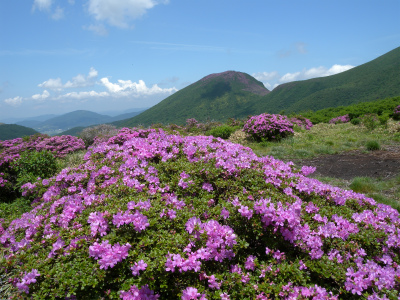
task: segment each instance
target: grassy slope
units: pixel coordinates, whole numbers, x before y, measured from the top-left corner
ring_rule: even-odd
[[[131,127],[139,125],[147,126],[154,123],[161,123],[166,124],[173,123],[183,125],[188,118],[194,118],[200,121],[213,120],[221,121],[232,117],[237,118],[241,118],[247,116],[250,112],[249,107],[255,102],[259,101],[260,95],[244,90],[247,86],[236,80],[232,80],[228,82],[222,78],[216,77],[205,82],[201,80],[177,92],[134,118],[112,123],[120,127],[126,126]],[[262,83],[247,74],[242,73],[253,84],[258,85],[263,87]]]
[[[37,134],[38,132],[34,129],[19,125],[13,124],[3,124],[1,125],[0,126],[0,140],[6,140],[18,138],[25,136]]]
[[[74,127],[68,130],[64,131],[57,135],[66,135],[77,136],[78,138],[79,134],[83,131],[82,130],[86,128],[87,127],[79,126],[78,127]]]
[[[348,105],[360,102],[371,101],[400,95],[400,47],[399,47],[367,63],[336,75],[302,81],[292,82],[278,86],[270,93],[262,98],[262,100],[254,105],[253,110],[254,114],[265,112],[278,113],[283,109],[287,113],[308,110],[317,110],[329,107],[335,107],[343,105]]]
[[[394,108],[400,105],[400,96],[375,101],[363,102],[347,106],[342,106],[326,108],[315,112],[309,111],[298,113],[303,116],[310,119],[314,124],[317,123],[324,122],[326,123],[333,118],[344,115],[349,114],[355,117],[362,116],[366,114],[373,113],[380,115],[384,114],[388,115],[392,115]]]

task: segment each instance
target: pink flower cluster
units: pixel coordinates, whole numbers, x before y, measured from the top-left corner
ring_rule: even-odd
[[[340,299],[331,292],[327,292],[326,289],[316,285],[309,287],[302,287],[293,285],[290,281],[287,285],[282,286],[282,291],[278,295],[283,299],[323,299],[336,300]]]
[[[309,130],[313,127],[313,123],[308,119],[301,116],[297,116],[299,117],[294,117],[290,118],[290,122],[291,122],[299,127],[304,129]]]
[[[124,300],[155,300],[159,298],[160,297],[158,294],[154,294],[154,292],[148,288],[148,285],[143,286],[139,289],[136,285],[132,285],[128,291],[120,291],[120,298]]]
[[[393,113],[393,117],[395,120],[399,120],[400,118],[400,105],[399,105],[395,108],[394,109]]]
[[[293,124],[287,117],[282,115],[270,114],[265,113],[260,115],[254,116],[249,118],[243,127],[243,131],[251,135],[257,140],[263,139],[272,140],[278,140],[294,133],[293,128]]]
[[[62,136],[53,136],[55,137],[40,136],[31,139],[27,141],[21,138],[17,138],[12,140],[0,141],[0,150],[2,150],[0,153],[0,166],[3,159],[10,155],[16,155],[27,150],[33,150],[38,151],[47,150],[53,153],[57,157],[63,157],[69,153],[86,148],[83,140],[73,136],[67,135]]]
[[[38,271],[37,269],[32,269],[32,271],[26,274],[25,275],[22,279],[21,281],[16,283],[17,288],[23,291],[27,294],[29,294],[29,284],[37,282],[36,281],[36,277],[38,277],[41,275]]]
[[[195,118],[189,118],[191,119],[188,119],[187,118],[186,123],[188,127],[192,127],[196,125],[198,122]]]
[[[328,122],[331,124],[343,123],[347,123],[350,122],[350,118],[348,114],[345,115],[336,117],[337,118],[333,118]]]
[[[116,264],[124,259],[128,256],[128,250],[130,249],[131,245],[128,243],[122,246],[118,243],[114,245],[109,244],[109,240],[105,240],[100,244],[96,242],[91,246],[89,248],[89,256],[93,257],[98,260],[98,262],[100,265],[100,269],[105,269],[114,267]]]
[[[135,211],[134,214],[129,213],[129,211],[127,211],[122,214],[119,212],[113,216],[113,223],[117,228],[125,224],[133,224],[136,231],[139,232],[146,229],[149,225],[147,217],[142,214],[138,211]]]
[[[181,299],[184,300],[195,300],[197,299],[202,300],[206,300],[205,294],[200,294],[196,288],[192,287],[189,287],[182,291],[182,295]]]
[[[198,273],[201,268],[201,260],[213,260],[221,262],[225,259],[230,259],[234,257],[234,253],[231,248],[236,244],[236,235],[230,227],[226,225],[220,225],[216,220],[211,220],[203,224],[200,219],[196,217],[191,217],[186,223],[186,231],[198,239],[201,239],[201,234],[206,233],[207,239],[205,242],[205,247],[202,247],[196,250],[192,249],[193,245],[191,242],[185,249],[189,258],[185,259],[179,254],[168,254],[165,266],[166,266],[165,271],[174,272],[177,267],[180,273],[193,270]]]

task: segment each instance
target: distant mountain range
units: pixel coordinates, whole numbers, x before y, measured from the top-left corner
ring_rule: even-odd
[[[284,111],[288,113],[342,106],[400,95],[400,47],[391,51],[367,63],[335,75],[301,81],[292,82],[280,85],[270,92],[259,81],[245,73],[230,71],[209,75],[187,87],[173,94],[144,112],[130,119],[113,123],[120,127],[131,127],[139,125],[147,126],[156,123],[169,124],[167,123],[184,124],[186,119],[195,118],[200,121],[213,120],[223,121],[229,118],[243,118],[249,115],[254,115],[266,112],[271,113],[278,113]]]
[[[70,129],[76,127],[80,127],[84,128],[93,125],[99,124],[110,123],[121,120],[131,118],[141,113],[144,109],[138,110],[134,110],[129,112],[117,115],[113,117],[89,111],[83,110],[79,110],[75,111],[62,115],[44,115],[36,117],[26,119],[22,121],[16,122],[16,125],[33,128],[35,130],[42,133],[50,134],[56,134]]]

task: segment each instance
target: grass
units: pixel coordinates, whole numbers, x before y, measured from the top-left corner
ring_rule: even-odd
[[[384,146],[400,144],[400,129],[400,125],[396,122],[391,120],[386,128],[381,126],[372,131],[362,126],[349,123],[339,124],[333,124],[321,123],[316,125],[309,130],[302,130],[295,132],[294,136],[277,142],[248,143],[245,145],[251,147],[257,155],[271,155],[279,159],[300,159],[317,157],[326,154],[336,154],[353,150],[377,150],[375,147],[384,148]]]
[[[301,159],[314,158],[321,156],[343,153],[354,150],[360,150],[367,153],[376,150],[383,149],[387,146],[400,145],[400,123],[389,119],[387,126],[379,126],[373,130],[369,130],[363,126],[349,123],[339,124],[331,124],[321,123],[316,125],[309,130],[297,130],[294,136],[277,142],[266,142],[260,143],[248,142],[243,144],[252,148],[255,153],[260,156],[269,155],[281,160],[288,161]],[[317,177],[317,179],[323,182],[346,189],[365,194],[378,202],[392,206],[400,212],[400,169],[397,177],[389,179],[378,179],[366,177],[357,177],[350,181],[342,179],[327,177]]]

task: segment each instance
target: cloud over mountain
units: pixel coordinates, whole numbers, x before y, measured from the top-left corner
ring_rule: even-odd
[[[296,72],[291,73],[289,72],[281,76],[278,72],[274,71],[270,72],[260,72],[252,74],[256,79],[264,83],[265,86],[269,89],[273,89],[280,84],[289,82],[294,81],[311,79],[312,78],[323,77],[337,74],[349,70],[355,66],[349,65],[341,65],[335,64],[329,69],[323,66],[316,67],[308,69],[304,68],[303,70]]]

